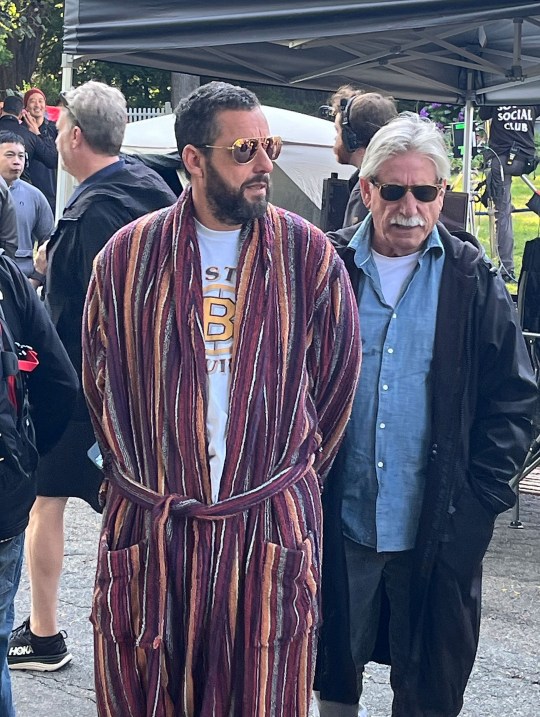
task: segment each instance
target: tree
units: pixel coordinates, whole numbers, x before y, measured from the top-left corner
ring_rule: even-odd
[[[51,13],[55,6],[54,0],[0,0],[0,88],[22,88],[25,83],[29,83],[36,66],[44,31]]]
[[[50,104],[54,104],[61,88],[61,66],[63,23],[63,3],[56,0],[0,0],[0,88],[23,89],[35,84],[44,91]],[[98,80],[117,87],[123,92],[130,106],[157,106],[171,100],[171,73],[163,70],[91,60],[77,66],[74,75],[74,84],[78,85],[90,79]],[[326,102],[331,93],[296,88],[265,85],[246,85],[257,94],[262,103],[316,115],[318,107]],[[200,77],[201,84],[214,78]]]

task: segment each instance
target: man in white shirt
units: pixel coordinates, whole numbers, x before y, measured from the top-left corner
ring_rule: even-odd
[[[145,216],[116,233],[95,259],[83,320],[83,384],[102,454],[107,491],[92,613],[95,635],[96,706],[98,715],[129,714],[308,717],[319,611],[321,487],[348,419],[360,358],[357,312],[344,267],[322,232],[302,219],[269,203],[270,175],[281,148],[281,138],[272,136],[259,102],[249,90],[213,81],[183,99],[176,111],[175,131],[179,153],[191,182],[173,207]]]

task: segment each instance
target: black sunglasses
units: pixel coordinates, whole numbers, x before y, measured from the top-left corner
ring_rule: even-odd
[[[335,119],[336,113],[333,107],[328,105],[323,105],[318,108],[318,114],[319,118],[328,120],[333,122]]]
[[[260,146],[265,152],[270,160],[274,161],[279,157],[282,146],[282,138],[278,136],[269,136],[271,137],[249,138],[239,138],[230,146],[206,145],[196,145],[200,148],[217,148],[224,149],[231,151],[233,160],[238,164],[245,164],[251,162],[254,158]]]
[[[370,183],[379,190],[381,198],[386,201],[395,202],[401,200],[409,190],[418,201],[426,203],[433,202],[437,197],[442,188],[442,184],[432,185],[414,185],[382,184],[371,178]]]

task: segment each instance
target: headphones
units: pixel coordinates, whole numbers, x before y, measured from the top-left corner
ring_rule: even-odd
[[[340,100],[340,120],[342,141],[347,152],[352,153],[361,147],[366,145],[359,138],[356,133],[352,128],[350,124],[350,112],[354,101],[358,95],[354,95],[347,99],[344,98]]]

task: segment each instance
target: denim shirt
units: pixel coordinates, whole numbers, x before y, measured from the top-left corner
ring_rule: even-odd
[[[430,374],[440,282],[444,260],[444,251],[436,226],[428,237],[416,265],[395,306],[391,307],[384,300],[378,273],[370,248],[372,222],[369,214],[351,241],[350,246],[355,249],[355,262],[362,272],[358,291],[363,353],[361,374],[342,450],[344,454],[344,487],[342,513],[344,534],[350,539],[381,552],[407,550],[414,547],[422,501],[430,435]]]

